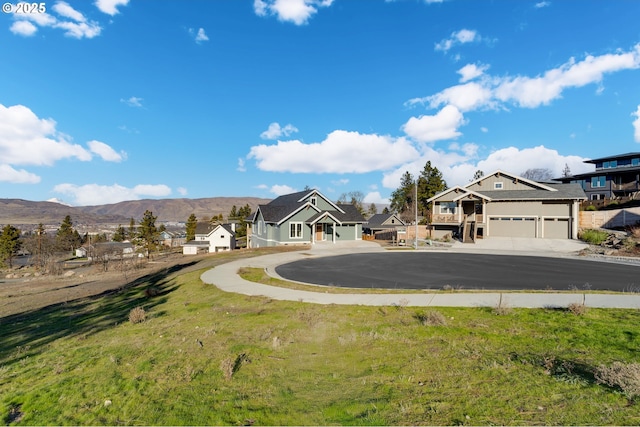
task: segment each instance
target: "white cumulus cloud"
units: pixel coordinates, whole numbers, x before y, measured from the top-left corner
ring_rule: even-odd
[[[47,12],[39,13],[27,13],[22,10],[18,13],[13,13],[13,18],[15,21],[10,28],[10,31],[17,35],[26,36],[30,36],[35,34],[39,27],[60,29],[64,30],[64,34],[69,37],[80,39],[85,38],[93,38],[99,35],[102,29],[98,22],[87,20],[85,16],[67,3],[63,1],[57,1],[51,9],[58,16],[55,16]]]
[[[127,200],[137,200],[144,197],[165,197],[171,195],[171,188],[163,184],[155,185],[137,185],[132,188],[125,187],[118,184],[109,185],[89,184],[79,186],[74,184],[66,183],[55,185],[53,191],[64,195],[71,198],[74,205],[85,206],[116,203]]]
[[[433,142],[443,140],[454,139],[462,134],[457,129],[464,124],[464,118],[461,112],[455,106],[447,105],[434,116],[424,115],[417,117],[412,117],[402,126],[402,130],[410,137],[419,142]]]
[[[291,124],[288,124],[281,128],[280,123],[274,122],[269,125],[268,129],[261,133],[260,136],[263,139],[275,140],[283,136],[289,136],[293,133],[299,132],[297,128]]]
[[[297,190],[287,185],[273,185],[269,190],[273,195],[274,193],[277,197],[278,196],[284,195],[296,192]]]
[[[310,173],[365,173],[373,171],[387,170],[414,157],[419,154],[406,138],[394,138],[387,136],[337,130],[330,133],[323,142],[306,144],[298,140],[286,141],[280,141],[275,145],[267,145],[263,144],[251,147],[248,157],[255,159],[259,170],[277,172]]]
[[[447,52],[453,47],[459,45],[469,43],[480,40],[481,38],[475,30],[463,29],[456,32],[453,32],[450,37],[442,40],[435,45],[435,50]]]
[[[125,152],[118,153],[105,143],[93,140],[87,143],[88,149],[70,141],[70,137],[56,130],[56,122],[52,119],[41,119],[32,111],[28,107],[21,105],[6,107],[0,103],[0,162],[3,166],[0,180],[12,182],[34,183],[40,180],[38,176],[24,170],[18,170],[13,167],[19,165],[52,166],[58,161],[64,159],[76,159],[82,161],[91,161],[94,154],[107,161],[122,161],[126,156]]]
[[[23,169],[18,170],[14,168],[7,164],[0,164],[0,182],[7,182],[17,184],[35,184],[40,182],[41,178],[38,176]]]
[[[122,152],[118,153],[113,148],[106,144],[102,142],[95,140],[91,140],[87,144],[91,152],[97,155],[106,161],[115,162],[120,162],[126,158],[126,153]]]
[[[129,0],[97,0],[95,3],[96,7],[102,12],[109,15],[113,16],[119,13],[118,7],[122,6],[126,6],[129,2]]]
[[[142,104],[143,98],[132,96],[130,98],[126,99],[121,98],[120,101],[121,102],[133,107],[141,108]]]
[[[448,186],[463,185],[467,184],[478,169],[486,173],[490,173],[498,169],[515,174],[520,174],[528,169],[537,168],[550,169],[554,177],[560,177],[566,164],[573,174],[593,171],[593,166],[583,163],[586,158],[572,155],[562,155],[556,151],[541,145],[536,147],[524,148],[508,147],[494,151],[484,159],[478,160],[474,150],[465,150],[462,146],[462,152],[458,153],[454,151],[445,152],[435,150],[428,145],[420,157],[393,170],[384,174],[382,183],[385,188],[395,189],[399,186],[402,175],[407,171],[415,176],[419,175],[427,161],[431,161],[432,166],[436,167],[441,171]]]
[[[311,17],[317,12],[319,8],[331,6],[334,0],[254,0],[254,11],[256,15],[264,17],[271,15],[275,15],[279,21],[290,22],[296,25],[301,25],[306,24]]]
[[[488,108],[493,109],[510,104],[525,108],[535,108],[548,104],[561,97],[564,90],[601,82],[606,74],[623,70],[640,68],[640,43],[630,50],[596,56],[590,55],[579,61],[572,57],[565,63],[534,77],[524,76],[504,76],[494,77],[485,73],[487,66],[468,65],[459,70],[463,83],[449,87],[431,96],[410,99],[405,105],[427,104],[430,108],[439,108],[446,105],[453,105],[463,112]],[[473,82],[467,80],[473,77]]]
[[[490,67],[487,65],[468,64],[463,67],[456,72],[461,75],[460,82],[463,83],[474,79],[484,74],[484,72]]]

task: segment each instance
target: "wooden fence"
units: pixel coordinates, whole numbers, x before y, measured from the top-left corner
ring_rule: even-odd
[[[600,228],[621,228],[638,225],[640,224],[640,207],[632,208],[598,211],[579,211],[579,227],[583,229]]]

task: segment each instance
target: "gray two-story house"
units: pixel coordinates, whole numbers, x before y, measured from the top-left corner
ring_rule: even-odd
[[[565,183],[575,183],[581,185],[589,201],[590,200],[597,200],[623,198],[628,197],[640,192],[640,152],[634,152],[623,154],[599,158],[585,161],[585,163],[595,164],[595,170],[591,172],[579,174],[558,178],[555,180]]]
[[[332,242],[362,240],[362,225],[366,221],[354,205],[334,203],[317,190],[309,190],[281,196],[267,204],[259,205],[256,211],[247,221],[250,227],[248,234],[248,248],[254,248],[272,246],[298,244],[312,244],[325,241]]]

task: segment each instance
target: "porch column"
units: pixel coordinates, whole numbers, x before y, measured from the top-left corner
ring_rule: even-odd
[[[572,216],[571,231],[571,239],[577,239],[578,237],[579,219],[580,219],[579,208],[579,202],[578,200],[574,200],[572,206],[572,211],[571,218]]]
[[[335,220],[333,223],[332,241],[335,245],[336,241],[336,225]]]

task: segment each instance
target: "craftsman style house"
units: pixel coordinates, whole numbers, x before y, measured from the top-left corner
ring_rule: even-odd
[[[248,233],[248,247],[252,248],[282,245],[315,243],[325,241],[332,242],[362,240],[362,226],[365,220],[354,205],[333,203],[317,190],[309,190],[281,196],[264,205],[259,205],[256,211],[247,221],[251,227]]]
[[[640,152],[634,152],[625,154],[606,157],[585,161],[585,163],[590,163],[595,165],[595,171],[586,173],[557,178],[555,180],[565,183],[575,183],[581,186],[589,200],[596,200],[624,198],[637,196],[640,191]]]
[[[461,187],[457,186],[444,191],[427,200],[432,204],[430,221],[434,238],[442,238],[448,235],[459,235],[464,242],[473,242],[479,237],[516,237],[577,239],[579,203],[587,198],[579,184],[553,184],[536,182],[499,170]]]

